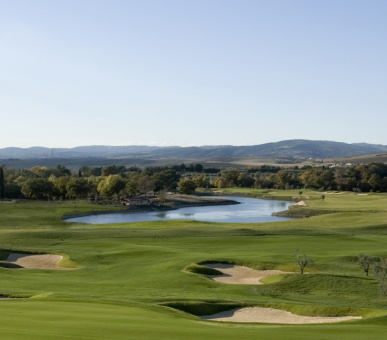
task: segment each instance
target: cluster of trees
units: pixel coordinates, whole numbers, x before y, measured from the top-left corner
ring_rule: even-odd
[[[256,169],[244,171],[238,170],[223,170],[220,175],[213,183],[215,187],[251,187],[267,189],[288,189],[309,188],[319,190],[337,190],[367,192],[371,191],[378,192],[387,192],[387,165],[382,163],[371,163],[352,166],[347,166],[330,168],[305,166],[301,168],[296,167],[290,168],[271,167],[265,166]]]
[[[317,168],[309,169],[301,175],[301,180],[302,184],[308,187],[338,190],[357,191],[367,192],[372,191],[387,192],[387,165],[382,163],[370,163],[347,167],[336,167],[332,169]]]
[[[199,175],[203,170],[201,164],[188,166],[182,165],[175,167],[169,167],[149,168],[142,170],[136,167],[128,168],[124,166],[110,165],[103,167],[81,167],[77,173],[73,173],[67,168],[60,164],[53,168],[38,166],[28,169],[16,169],[0,167],[0,198],[61,199],[83,198],[100,196],[117,199],[125,195],[135,196],[151,192],[161,193],[170,190],[175,190],[180,186],[181,192],[192,193],[197,187],[196,182],[201,184],[205,182],[204,176],[195,182],[189,177],[181,177],[187,172],[196,171]]]
[[[116,165],[110,165],[103,167],[81,167],[78,172],[74,173],[64,166],[59,164],[54,168],[38,166],[28,169],[14,169],[0,167],[0,199],[6,198],[67,199],[101,196],[115,198],[126,195],[134,196],[144,194],[151,191],[164,197],[166,191],[179,189],[181,193],[190,194],[198,187],[206,188],[249,187],[268,189],[294,189],[309,188],[319,190],[338,190],[387,192],[387,165],[380,163],[371,163],[353,166],[329,168],[308,166],[302,167],[283,168],[274,166],[263,166],[251,169],[240,170],[230,169],[205,168],[200,164],[192,164],[187,166],[183,164],[167,167],[151,167],[143,169]]]

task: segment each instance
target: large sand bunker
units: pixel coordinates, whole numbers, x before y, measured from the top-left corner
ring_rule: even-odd
[[[10,253],[6,261],[17,265],[24,268],[42,269],[63,270],[67,270],[72,268],[67,268],[59,266],[58,264],[64,257],[60,255],[44,254],[40,255],[36,255],[17,253]]]
[[[270,308],[254,307],[248,307],[246,308],[239,308],[211,315],[203,316],[200,318],[207,320],[229,322],[254,323],[264,323],[287,324],[311,324],[334,323],[358,319],[363,317],[348,316],[342,317],[314,317],[297,315],[287,311]]]
[[[243,266],[239,266],[231,264],[213,263],[202,264],[202,265],[209,268],[215,269],[223,273],[223,275],[205,275],[215,281],[222,283],[231,284],[239,284],[254,285],[263,284],[260,280],[265,277],[273,275],[286,274],[290,273],[277,270],[256,270]]]

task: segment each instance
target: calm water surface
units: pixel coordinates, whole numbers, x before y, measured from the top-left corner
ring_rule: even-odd
[[[289,220],[290,218],[272,216],[273,213],[285,210],[293,203],[287,201],[267,200],[250,198],[232,197],[221,197],[231,199],[241,204],[229,205],[190,207],[182,208],[174,210],[158,212],[124,213],[98,214],[67,219],[68,222],[76,222],[94,224],[127,223],[131,222],[152,221],[164,220],[185,219],[201,221],[233,223],[273,222],[276,221]]]

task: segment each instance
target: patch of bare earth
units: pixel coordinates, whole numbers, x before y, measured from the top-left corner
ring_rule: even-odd
[[[17,253],[11,253],[8,257],[6,261],[17,265],[24,268],[42,269],[63,270],[68,270],[72,268],[67,268],[59,266],[58,264],[64,257],[60,255],[44,254],[40,255],[36,255]]]
[[[362,317],[347,316],[343,317],[314,317],[297,315],[287,311],[270,308],[254,307],[249,307],[245,308],[239,308],[211,315],[203,316],[200,318],[207,320],[227,322],[256,323],[294,324],[310,324],[333,323],[361,319]]]
[[[206,275],[215,281],[222,283],[229,284],[237,284],[256,285],[263,284],[260,280],[265,277],[273,275],[286,274],[290,274],[290,272],[285,272],[277,270],[256,270],[243,266],[239,266],[231,264],[213,263],[203,264],[203,266],[217,270],[223,273],[223,275]]]

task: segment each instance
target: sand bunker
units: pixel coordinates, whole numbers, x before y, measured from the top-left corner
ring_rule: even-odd
[[[206,267],[215,269],[223,273],[223,275],[205,275],[215,281],[222,283],[231,284],[240,284],[253,285],[264,284],[260,280],[265,277],[273,275],[284,274],[289,274],[289,272],[285,272],[277,270],[256,270],[243,266],[239,266],[231,264],[214,263],[202,264]]]
[[[48,254],[40,255],[36,255],[17,253],[11,253],[8,257],[6,261],[17,265],[24,268],[42,269],[63,270],[67,270],[72,268],[67,268],[59,266],[58,264],[63,258],[63,256],[57,255]]]
[[[207,320],[228,322],[265,323],[288,324],[311,324],[334,323],[358,319],[361,319],[362,317],[347,316],[343,317],[313,317],[297,315],[287,311],[270,308],[254,307],[250,307],[246,308],[240,308],[227,311],[211,315],[203,316],[201,318]]]

